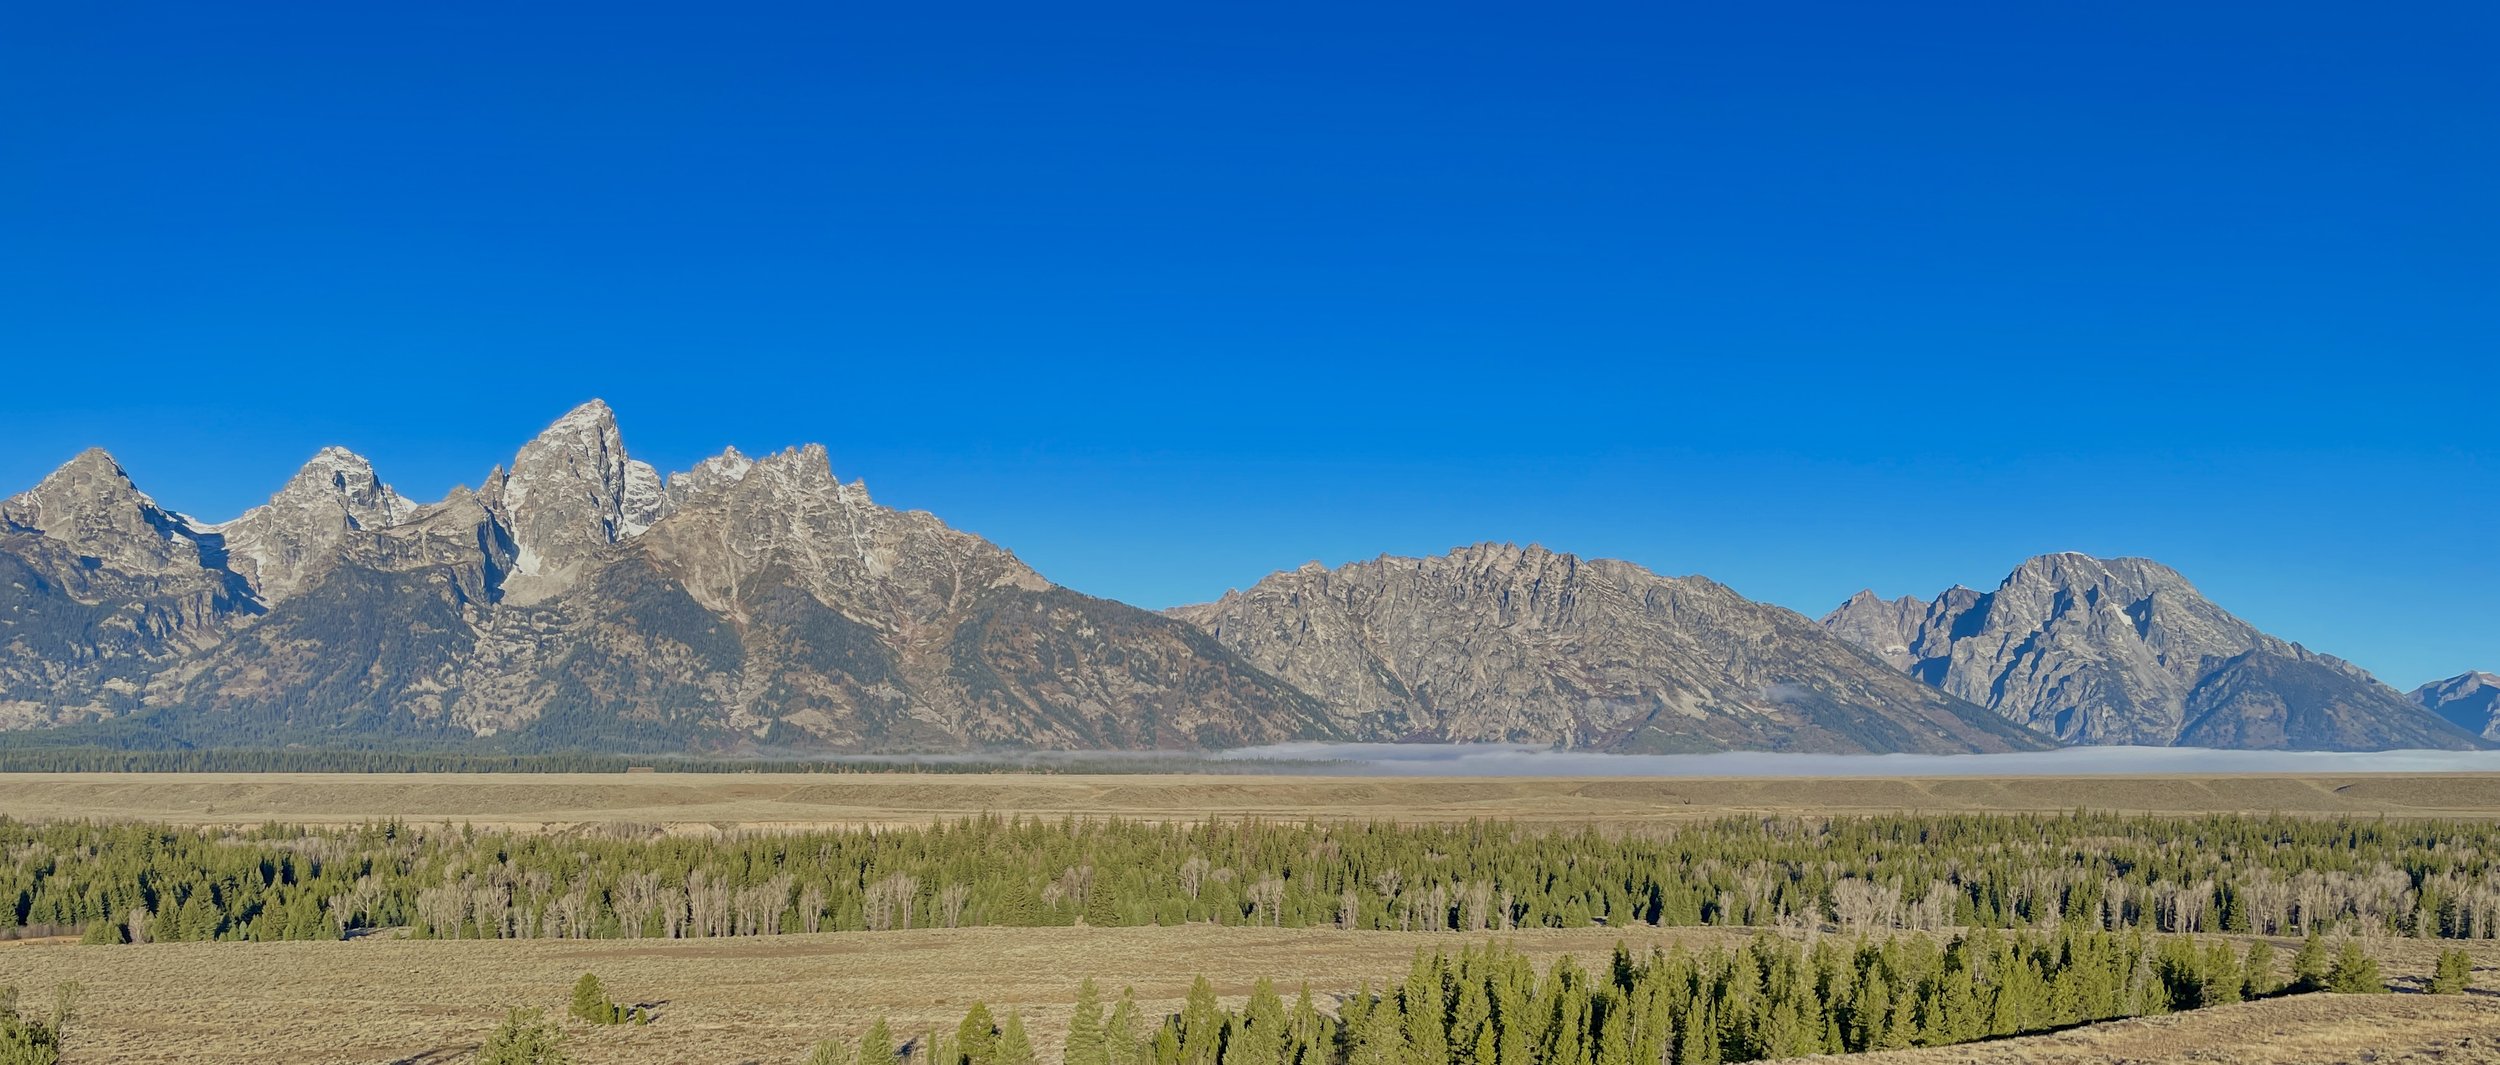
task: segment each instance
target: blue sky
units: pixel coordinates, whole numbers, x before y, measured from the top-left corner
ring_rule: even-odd
[[[17,489],[88,444],[104,445],[169,506],[221,519],[262,498],[320,444],[356,447],[412,496],[474,482],[549,419],[592,395],[619,408],[631,448],[671,469],[719,449],[825,442],[840,473],[1010,546],[1063,584],[1153,607],[1208,598],[1276,568],[1509,539],[1713,576],[1748,594],[1817,614],[1863,585],[1891,596],[1994,581],[2026,555],[2060,549],[2160,557],[2261,626],[2365,664],[2401,686],[2500,662],[2500,459],[2491,412],[2500,374],[2500,16],[2492,5],[997,5],[131,5],[19,4],[0,17],[0,486]]]

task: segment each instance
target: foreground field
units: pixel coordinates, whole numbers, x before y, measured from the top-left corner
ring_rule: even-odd
[[[758,827],[927,823],[987,812],[1154,819],[1232,817],[1631,823],[1742,813],[2025,811],[2230,812],[2500,818],[2500,774],[2159,777],[1926,778],[1922,779],[1418,778],[876,774],[0,774],[0,812],[21,819],[108,818],[191,824],[354,823],[390,819],[472,822],[482,826],[553,827],[595,822]]]
[[[2068,1032],[1959,1046],[1799,1060],[1874,1065],[2150,1065],[2154,1063],[2212,1063],[2218,1065],[2484,1065],[2500,1061],[2500,999],[2484,997],[2366,996],[2320,994],[2216,1007],[2182,1014],[2108,1022]]]
[[[974,999],[1026,1016],[1047,1061],[1055,1061],[1077,981],[1089,975],[1112,987],[1131,986],[1154,1013],[1174,1010],[1192,978],[1206,973],[1225,997],[1238,1001],[1259,974],[1333,993],[1402,976],[1415,952],[1481,941],[1460,935],[1196,926],[1177,928],[975,929],[805,935],[709,941],[365,941],[305,943],[186,943],[114,948],[40,944],[0,945],[0,982],[17,982],[40,1004],[59,980],[76,979],[88,988],[73,1062],[243,1062],[444,1063],[462,1060],[510,1006],[560,1007],[573,979],[595,970],[620,999],[656,1004],[660,1022],[646,1028],[576,1030],[581,1063],[795,1062],[816,1038],[855,1035],[872,1017],[889,1016],[906,1035],[952,1025]],[[2273,1062],[2391,1061],[2494,1061],[2500,998],[2307,996],[1965,1047],[1853,1060],[1911,1065],[2005,1061],[2066,1065],[2179,1060]],[[1498,938],[1542,960],[1567,952],[1594,963],[1615,945],[1734,944],[1744,934],[1705,929],[1614,931],[1589,929],[1508,934]],[[2380,948],[2390,976],[2401,980],[2427,972],[2433,945],[2389,941]],[[2477,944],[2479,965],[2500,964],[2500,944]],[[2461,1045],[2484,1056],[2439,1057]]]

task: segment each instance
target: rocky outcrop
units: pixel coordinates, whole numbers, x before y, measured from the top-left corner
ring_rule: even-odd
[[[2455,677],[2425,685],[2413,692],[2411,697],[2429,711],[2458,728],[2490,740],[2500,740],[2500,675],[2484,672],[2469,672]]]
[[[1871,590],[1862,590],[1824,619],[1824,627],[1835,635],[1870,651],[1894,668],[1907,672],[1915,659],[1911,646],[1916,640],[1920,624],[1927,611],[1927,604],[1911,596],[1888,601],[1878,598]]]
[[[1965,752],[2034,749],[2045,741],[1978,708],[1919,684],[1790,611],[1754,602],[1702,577],[1662,577],[1627,562],[1581,559],[1535,547],[1483,544],[1431,558],[1384,558],[1330,569],[1314,564],[1276,575],[1212,603],[1171,611],[1258,665],[1320,699],[1339,730],[1363,736],[1467,741],[1522,741],[1630,751],[1780,750]]]
[[[1861,594],[1825,617],[1824,628],[1884,656],[1914,677],[2061,741],[2097,744],[2199,745],[2311,749],[2461,748],[2478,745],[2348,663],[2266,634],[2210,602],[2176,571],[2148,559],[2101,559],[2068,553],[2033,557],[1987,594],[1956,587],[1931,602],[1913,624],[1902,621],[1906,608]]]
[[[245,578],[264,605],[288,599],[342,558],[342,543],[355,532],[388,528],[412,516],[418,508],[382,482],[367,459],[343,448],[327,447],[314,456],[267,503],[213,529],[222,535],[229,567]]]

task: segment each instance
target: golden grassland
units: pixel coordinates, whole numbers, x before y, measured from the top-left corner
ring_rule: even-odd
[[[987,813],[1088,817],[1457,820],[1487,818],[1553,823],[1641,823],[1735,814],[2104,810],[2183,814],[2231,812],[2489,819],[2500,816],[2500,774],[2438,774],[1838,779],[1719,778],[1406,778],[1307,776],[850,774],[215,774],[17,773],[0,775],[0,814],[23,819],[104,818],[192,824],[353,823],[389,819],[530,828],[622,821],[668,825],[761,828],[925,823]]]
[[[542,1006],[559,1015],[574,978],[594,970],[619,1000],[654,1005],[659,1019],[649,1027],[570,1027],[580,1063],[794,1063],[817,1038],[856,1036],[874,1017],[890,1017],[904,1035],[950,1028],[975,998],[1024,1016],[1047,1060],[1054,1060],[1078,980],[1091,975],[1109,988],[1131,987],[1152,1013],[1173,1010],[1195,976],[1207,974],[1228,1002],[1239,1002],[1261,974],[1290,990],[1307,982],[1325,1006],[1334,994],[1401,977],[1417,950],[1454,950],[1484,938],[1451,934],[1192,926],[1157,928],[989,928],[667,941],[410,941],[376,937],[347,942],[181,943],[126,947],[31,944],[0,946],[0,981],[17,983],[39,1009],[62,979],[86,987],[73,1062],[449,1063],[465,1059],[509,1007]],[[2107,1065],[2122,1061],[2364,1061],[2494,1061],[2500,1041],[2500,996],[2402,996],[2303,996],[2178,1017],[2121,1022],[2046,1036],[1862,1060],[1900,1065],[2000,1061]],[[1568,952],[1595,966],[1615,946],[1738,944],[1750,933],[1733,929],[1531,930],[1494,937],[1544,960]],[[2386,940],[2376,945],[2390,976],[2405,984],[2426,975],[2441,944]],[[2475,943],[2481,984],[2493,984],[2500,943]],[[2438,1057],[2478,1031],[2481,1057]]]
[[[1262,975],[1327,996],[1402,975],[1416,950],[1456,950],[1481,936],[1198,926],[1156,928],[986,928],[679,941],[405,941],[383,935],[347,942],[181,943],[109,948],[45,942],[0,944],[0,984],[18,985],[39,1010],[62,979],[87,988],[71,1062],[337,1062],[441,1065],[464,1060],[509,1007],[542,1006],[558,1013],[579,974],[596,970],[619,999],[657,1006],[656,1025],[573,1031],[580,1063],[793,1062],[819,1037],[851,1037],[880,1015],[910,1034],[953,1024],[975,998],[1024,1016],[1051,1061],[1079,979],[1134,988],[1149,1011],[1168,1011],[1200,973],[1236,1000]],[[916,824],[988,813],[1061,817],[1457,820],[1472,818],[1633,827],[1730,814],[2113,810],[2173,814],[2228,812],[2485,819],[2500,816],[2500,775],[2325,775],[1867,779],[1449,778],[1067,775],[0,774],[0,815],[24,819],[103,818],[194,824],[354,823],[392,819],[559,831],[613,821],[663,825],[690,832]],[[1848,1059],[1886,1065],[2116,1065],[2123,1062],[2500,1062],[2500,995],[2305,996],[1974,1045]],[[1728,929],[1529,930],[1497,937],[1543,959],[1568,952],[1595,961],[1615,945],[1731,944],[1751,933]],[[2400,985],[2427,975],[2442,943],[2388,939],[2372,946]],[[2500,986],[2500,943],[2472,943],[2481,988]]]

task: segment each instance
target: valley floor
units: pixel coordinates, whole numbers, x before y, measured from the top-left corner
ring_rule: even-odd
[[[1171,928],[985,928],[670,941],[408,941],[379,937],[347,942],[185,943],[105,947],[34,943],[0,945],[0,983],[16,983],[39,1010],[61,979],[86,987],[70,1060],[89,1063],[387,1063],[441,1065],[464,1060],[510,1007],[538,1005],[558,1014],[582,971],[596,971],[620,1001],[654,1004],[660,1018],[651,1027],[572,1028],[580,1064],[796,1062],[817,1038],[856,1036],[873,1017],[890,1017],[902,1035],[952,1027],[975,998],[1025,1016],[1046,1061],[1055,1061],[1078,980],[1091,975],[1110,989],[1132,986],[1151,1016],[1176,1009],[1192,978],[1205,973],[1230,1003],[1247,995],[1256,976],[1273,976],[1287,992],[1307,981],[1320,996],[1401,977],[1418,949],[1454,950],[1478,938],[1446,934],[1195,926]],[[2500,997],[2376,996],[2304,996],[1963,1047],[1847,1059],[1892,1065],[1994,1062],[2081,1065],[2156,1062],[2500,1061]],[[1542,960],[1567,952],[1597,964],[1614,945],[1734,944],[1750,933],[1709,929],[1528,931],[1498,937]],[[2382,960],[2399,986],[2427,973],[2439,944],[2384,942]],[[2500,943],[2473,943],[2481,984],[2493,985]]]
[[[2187,814],[2230,812],[2491,819],[2500,816],[2500,774],[2437,774],[1825,779],[1743,778],[1377,778],[1329,776],[867,774],[488,774],[0,773],[0,813],[22,819],[107,818],[191,824],[352,823],[392,819],[538,829],[620,821],[692,827],[755,828],[925,823],[987,813],[1151,819],[1223,817],[1639,823],[1739,814],[2105,810]]]

